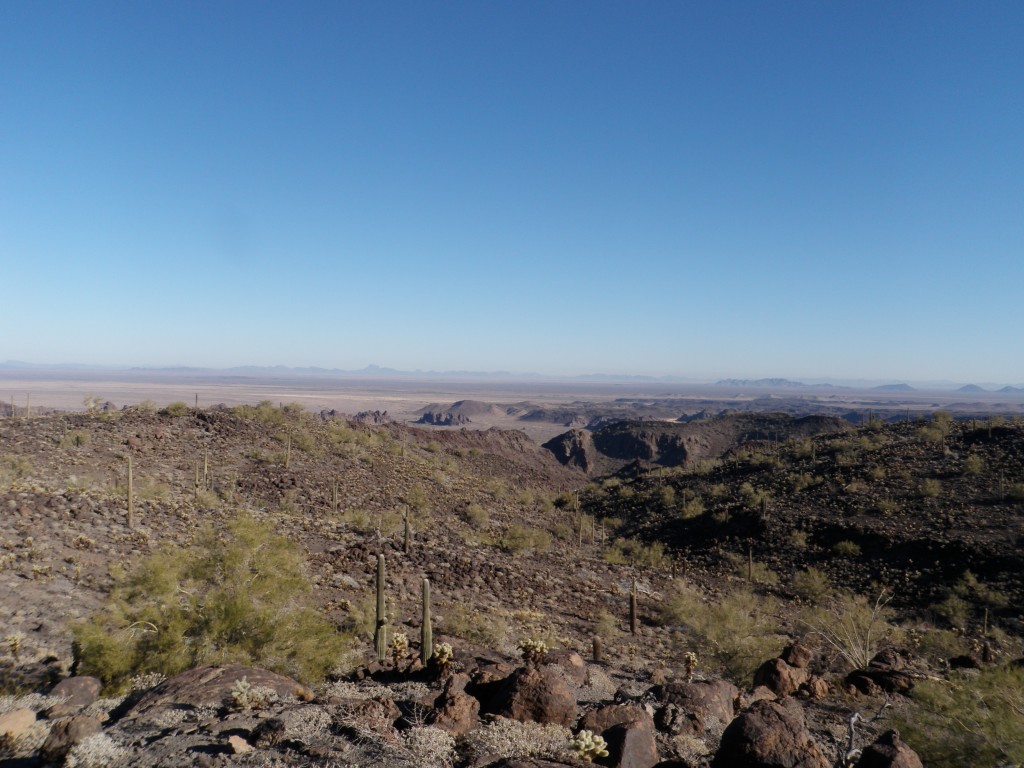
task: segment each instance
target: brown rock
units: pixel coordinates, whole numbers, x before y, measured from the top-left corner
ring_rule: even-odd
[[[598,708],[586,713],[581,722],[580,727],[598,734],[602,734],[607,730],[615,726],[635,722],[647,722],[653,724],[653,718],[642,705],[633,703],[613,704]]]
[[[16,739],[26,732],[32,724],[36,722],[37,718],[35,712],[29,709],[19,709],[0,714],[0,742],[6,739],[11,740]]]
[[[863,751],[854,768],[923,768],[923,764],[916,752],[901,740],[898,731],[890,730],[885,733]]]
[[[254,748],[243,738],[237,735],[233,735],[228,738],[228,742],[233,754],[244,754],[253,751]]]
[[[585,685],[587,678],[587,667],[585,661],[579,654],[567,649],[557,649],[546,652],[544,666],[551,666],[561,671],[569,684],[580,686]]]
[[[205,666],[186,671],[166,680],[145,694],[129,711],[125,717],[133,720],[146,721],[157,717],[166,710],[184,707],[221,707],[230,696],[230,692],[235,683],[244,677],[253,687],[263,687],[273,689],[281,699],[286,701],[305,700],[311,695],[306,687],[287,677],[261,669],[232,664],[223,666]]]
[[[739,695],[738,689],[728,681],[716,680],[712,681],[677,682],[658,687],[655,691],[657,698],[665,704],[673,704],[687,720],[687,724],[678,731],[699,734],[706,730],[709,719],[713,718],[724,724],[728,723],[733,719],[735,712],[735,703]]]
[[[759,701],[729,724],[723,733],[720,746],[712,763],[713,768],[830,768],[828,762],[806,728],[799,709],[790,709],[776,702]]]
[[[806,669],[792,666],[781,658],[777,658],[764,662],[755,672],[753,682],[755,686],[763,685],[780,697],[792,695],[807,681],[809,674]]]
[[[99,720],[93,717],[85,715],[78,715],[54,721],[49,733],[40,751],[40,756],[46,763],[61,763],[73,747],[88,737],[101,732],[102,728]]]
[[[795,643],[786,647],[780,655],[781,659],[791,666],[803,669],[809,666],[813,658],[813,649],[810,647],[801,643]]]
[[[523,722],[532,721],[544,724],[552,723],[570,727],[576,719],[576,701],[566,682],[559,673],[549,667],[536,668],[531,666],[519,669],[505,681],[494,697],[489,708],[493,713]]]
[[[640,720],[614,726],[603,733],[608,745],[610,764],[616,768],[652,768],[659,760],[653,723],[649,717],[646,721]]]
[[[48,694],[52,697],[61,697],[65,700],[51,706],[44,711],[44,716],[49,719],[56,719],[77,714],[96,701],[102,687],[101,681],[95,677],[79,676],[73,676],[60,681]]]
[[[811,676],[801,687],[800,693],[812,699],[821,699],[827,697],[830,691],[829,683],[823,678],[816,676]]]
[[[446,731],[456,738],[464,735],[479,725],[480,702],[465,692],[465,688],[468,683],[468,675],[460,674],[449,678],[442,694],[438,697],[433,710],[428,716],[428,723]]]

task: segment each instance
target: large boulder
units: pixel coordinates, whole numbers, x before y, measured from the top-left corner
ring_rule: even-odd
[[[719,748],[712,763],[712,768],[830,768],[828,762],[804,724],[802,715],[798,707],[790,708],[776,702],[764,700],[754,703],[749,709],[730,723],[724,731]]]
[[[265,670],[234,664],[230,665],[198,667],[181,673],[164,681],[145,694],[125,715],[125,719],[142,722],[157,719],[167,710],[189,708],[220,707],[231,701],[233,687],[244,678],[253,688],[273,691],[281,701],[312,701],[313,693],[310,689],[287,677]]]
[[[36,714],[32,709],[22,708],[0,714],[0,745],[6,740],[13,741],[24,735],[37,720]]]
[[[74,746],[89,737],[102,732],[100,720],[87,715],[77,715],[73,717],[59,719],[54,721],[47,737],[40,750],[40,757],[44,763],[57,764],[62,763],[67,755]]]
[[[916,752],[901,740],[898,731],[890,729],[864,750],[854,768],[923,768],[923,764]]]
[[[626,703],[624,704],[612,704],[597,708],[586,713],[581,722],[580,727],[602,735],[607,730],[615,726],[639,721],[654,723],[650,714],[642,705],[635,703]]]
[[[754,673],[753,686],[764,686],[773,692],[777,697],[785,697],[795,693],[809,680],[809,673],[807,669],[790,665],[781,657],[765,661]]]
[[[676,734],[680,733],[703,734],[715,720],[725,725],[733,720],[739,690],[732,684],[722,680],[711,681],[677,682],[659,686],[654,691],[657,698],[664,705],[659,714],[658,724],[660,728]]]
[[[911,691],[915,682],[908,659],[893,649],[887,649],[873,657],[866,668],[855,670],[847,675],[846,684],[859,692],[869,695],[876,695],[881,692],[907,694]]]
[[[577,704],[572,692],[560,673],[555,668],[527,666],[516,670],[501,686],[488,704],[488,712],[523,722],[532,721],[544,724],[555,724],[571,727],[576,718]]]
[[[67,717],[77,714],[96,701],[102,687],[101,681],[95,677],[81,676],[73,676],[60,681],[49,693],[50,697],[64,699],[48,708],[43,713],[46,718],[53,719]]]
[[[464,691],[470,679],[463,673],[449,678],[441,695],[437,697],[433,709],[428,715],[427,722],[446,731],[456,738],[464,735],[479,725],[480,702]]]
[[[645,720],[637,720],[614,726],[604,732],[604,737],[607,743],[609,755],[606,762],[615,768],[651,768],[659,762],[654,723],[649,717]]]

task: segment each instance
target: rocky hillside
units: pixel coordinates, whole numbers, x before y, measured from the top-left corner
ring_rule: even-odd
[[[1005,594],[1017,599],[1013,553],[1000,543],[1000,530],[1014,532],[1021,455],[1020,426],[921,424],[823,436],[812,421],[785,433],[782,420],[704,428],[705,438],[724,457],[668,468],[636,461],[597,484],[518,432],[419,430],[392,423],[366,424],[265,404],[228,409],[142,409],[0,420],[0,602],[5,618],[0,670],[0,765],[529,766],[651,766],[917,765],[900,737],[882,734],[920,705],[906,697],[917,682],[948,675],[953,656],[987,670],[1021,654]],[[298,544],[315,607],[346,640],[328,678],[295,680],[271,662],[276,672],[215,660],[165,680],[152,669],[133,678],[129,695],[101,691],[98,679],[75,675],[71,628],[113,599],[141,600],[118,574],[152,562],[180,562],[204,542],[229,542],[239,513]],[[957,633],[923,623],[911,607],[864,616],[861,602],[833,586],[866,583],[876,540],[865,538],[883,500],[894,524],[871,530],[895,543],[944,525],[947,541],[989,550],[991,564],[961,594],[988,601]],[[388,638],[409,637],[379,658],[373,649],[375,573],[378,554],[385,556]],[[881,623],[867,646],[835,645],[820,611]],[[420,659],[422,579],[430,579],[435,645],[451,644],[451,664]],[[791,575],[815,562],[833,577],[812,596],[798,594]],[[916,557],[905,583],[937,594],[937,584],[917,575],[938,573]],[[949,507],[960,498],[986,507],[971,527]],[[158,628],[133,623],[110,633],[121,643]],[[866,533],[837,553],[838,522]],[[943,729],[914,734],[916,748],[929,750]],[[850,719],[857,712],[871,721],[857,725],[850,754]],[[654,439],[654,458],[678,449]],[[169,591],[194,602],[193,586]],[[960,618],[951,602],[942,627]],[[751,571],[739,568],[752,542]],[[870,720],[887,697],[887,717]]]
[[[847,431],[853,427],[837,417],[809,416],[797,418],[785,414],[759,413],[755,414],[737,414],[693,420],[683,423],[660,421],[619,421],[610,423],[593,430],[574,429],[543,444],[564,465],[576,467],[593,476],[613,474],[629,464],[656,465],[672,467],[689,467],[706,460],[720,458],[753,442],[782,441],[794,438]]]

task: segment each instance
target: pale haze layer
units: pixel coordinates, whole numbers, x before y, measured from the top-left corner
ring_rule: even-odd
[[[588,2],[312,3],[5,3],[0,17],[0,277],[0,359],[128,365],[276,365],[357,368],[372,363],[399,368],[758,377],[763,376],[1022,382],[1024,311],[1024,3],[820,2],[608,3]]]

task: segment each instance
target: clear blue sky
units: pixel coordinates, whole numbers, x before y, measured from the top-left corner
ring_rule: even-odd
[[[0,360],[223,367],[246,364],[359,368],[370,363],[400,368],[741,376],[838,377],[1024,382],[1024,2],[569,2],[53,2],[6,0],[0,14]]]

